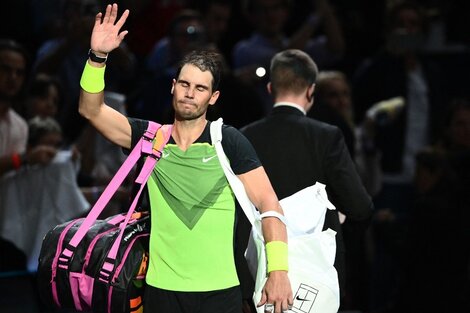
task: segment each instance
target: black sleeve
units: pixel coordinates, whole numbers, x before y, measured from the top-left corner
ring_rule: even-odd
[[[245,136],[239,131],[235,128],[227,125],[223,125],[222,132],[222,144],[224,151],[228,158],[230,162],[231,167],[235,174],[239,175],[248,172],[261,166],[261,163],[257,155],[255,150],[251,144]]]
[[[128,118],[129,123],[131,127],[131,150],[133,149],[140,139],[148,127],[148,121],[139,119],[132,118]]]
[[[373,205],[370,197],[364,187],[354,164],[347,149],[342,132],[336,127],[330,136],[323,136],[329,140],[326,144],[328,146],[325,167],[329,169],[327,172],[327,192],[331,195],[332,201],[336,205],[338,210],[345,214],[351,221],[358,221],[367,220],[372,214]]]

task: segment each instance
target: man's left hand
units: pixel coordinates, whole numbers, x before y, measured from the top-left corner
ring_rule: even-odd
[[[286,271],[274,271],[270,272],[267,280],[262,292],[261,301],[256,305],[259,307],[263,305],[270,304],[274,304],[274,311],[270,311],[272,312],[279,313],[286,312],[292,307],[293,301],[293,297],[290,282]]]

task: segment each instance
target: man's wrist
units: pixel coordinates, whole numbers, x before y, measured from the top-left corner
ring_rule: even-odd
[[[96,66],[92,65],[90,61],[87,61],[84,68],[80,82],[80,86],[81,86],[83,90],[89,93],[98,93],[103,91],[105,86],[104,78],[105,68],[104,63],[101,63]]]
[[[280,241],[271,241],[266,243],[266,248],[267,270],[268,273],[275,271],[288,271],[288,247],[286,242]]]
[[[104,53],[92,50],[93,49],[89,49],[88,56],[91,61],[95,63],[101,64],[106,62],[108,57],[108,53]]]

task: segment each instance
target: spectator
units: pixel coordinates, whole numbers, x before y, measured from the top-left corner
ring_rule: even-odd
[[[89,205],[77,184],[77,155],[71,150],[62,150],[62,133],[59,123],[53,118],[49,117],[43,118],[37,116],[28,121],[28,138],[27,155],[40,147],[47,148],[55,152],[54,159],[42,166],[34,165],[32,161],[26,166],[9,175],[5,175],[0,182],[0,212],[3,217],[0,221],[0,235],[11,242],[27,256],[27,269],[31,272],[36,271],[39,253],[45,233],[58,224],[80,216],[88,209]]]
[[[21,159],[20,155],[26,151],[27,131],[27,122],[12,108],[23,87],[27,72],[27,64],[28,60],[26,50],[17,43],[10,40],[1,40],[0,43],[0,178],[7,172],[21,166]],[[2,258],[0,258],[0,271],[20,269],[26,268],[26,256],[9,241],[0,238],[0,247],[2,251]]]
[[[204,0],[200,1],[195,1],[194,7],[201,13],[203,22],[205,29],[207,42],[212,45],[224,55],[225,59],[230,60],[229,56],[232,51],[225,51],[222,42],[227,39],[226,37],[228,33],[229,23],[232,16],[232,8],[234,5],[232,1],[228,0]]]
[[[28,121],[29,134],[28,137],[28,149],[31,149],[39,145],[44,145],[52,147],[58,149],[62,147],[63,140],[61,127],[55,119],[51,117],[36,116]]]
[[[354,117],[354,108],[352,98],[352,92],[349,80],[343,72],[332,70],[320,71],[315,86],[315,105],[307,113],[308,116],[326,123],[334,125],[341,129],[351,157],[356,163],[358,171],[367,190],[370,195],[376,195],[379,189],[381,170],[380,172],[379,161],[376,155],[367,154],[362,150],[361,143],[362,138],[370,131],[368,125],[356,124]]]
[[[364,63],[355,76],[353,87],[356,121],[361,122],[369,109],[366,123],[372,126],[374,137],[365,141],[372,144],[365,147],[367,153],[378,153],[381,163],[382,180],[380,184],[380,190],[374,200],[378,213],[373,224],[375,247],[372,282],[372,308],[377,310],[393,306],[396,298],[398,279],[401,275],[399,257],[404,238],[399,234],[409,214],[416,152],[430,143],[432,124],[440,104],[438,96],[441,90],[436,85],[440,75],[430,63],[421,58],[420,51],[424,42],[426,27],[425,15],[419,6],[409,2],[404,2],[390,8],[388,13],[387,40],[384,50],[372,59]],[[384,103],[396,103],[396,105],[387,105],[394,110],[375,110],[370,107],[388,107]]]
[[[39,146],[32,150],[27,152],[26,149],[28,137],[28,129],[27,122],[12,107],[19,102],[27,75],[28,65],[28,53],[17,43],[10,40],[2,40],[0,43],[0,145],[0,176],[11,170],[18,169],[27,163],[32,164],[46,164],[50,162],[55,154],[55,150],[48,147]]]
[[[28,89],[26,100],[27,116],[31,118],[38,116],[42,118],[51,117],[58,120],[58,115],[63,102],[62,87],[58,80],[45,74],[37,74],[32,80]]]
[[[269,112],[272,106],[271,99],[266,91],[265,86],[269,79],[269,73],[265,76],[272,56],[277,52],[289,48],[297,48],[306,51],[318,64],[321,68],[333,65],[340,60],[344,49],[344,39],[342,35],[342,31],[333,9],[328,0],[313,0],[315,9],[301,27],[296,30],[292,36],[287,37],[284,33],[289,16],[290,2],[286,0],[247,0],[245,8],[248,18],[254,28],[250,38],[239,41],[233,49],[233,66],[240,77],[249,82],[256,85],[265,106],[265,113]],[[320,26],[324,26],[324,35],[313,36]],[[263,68],[263,70],[257,72],[257,68]]]
[[[157,118],[164,122],[171,122],[171,94],[167,92],[167,87],[171,85],[171,81],[175,77],[178,61],[187,53],[195,49],[203,48],[207,45],[206,37],[201,15],[197,11],[188,9],[180,12],[173,18],[170,24],[168,35],[164,37],[154,44],[153,48],[147,58],[144,76],[141,76],[134,92],[129,98],[129,114],[138,118]]]
[[[356,146],[354,120],[352,115],[353,111],[351,95],[351,88],[346,77],[342,72],[336,71],[320,71],[315,86],[315,104],[307,114],[308,116],[336,126],[342,130],[345,141],[352,158],[354,159]]]
[[[201,15],[196,11],[187,9],[180,12],[172,21],[169,27],[168,35],[164,37],[155,44],[147,59],[147,69],[156,76],[164,72],[170,77],[174,77],[178,62],[183,56],[193,50],[203,47],[207,42],[206,33]]]
[[[449,103],[451,88],[443,88],[445,80],[451,86],[461,84],[459,76],[446,74],[448,69],[435,56],[424,54],[423,49],[427,33],[427,19],[421,7],[412,2],[404,1],[390,7],[387,13],[386,43],[381,51],[369,59],[365,60],[353,77],[353,87],[354,115],[357,123],[365,122],[369,129],[367,138],[363,142],[364,153],[371,155],[375,154],[380,161],[381,179],[379,191],[374,200],[377,210],[376,218],[372,226],[375,241],[372,286],[373,309],[379,310],[394,306],[401,271],[399,259],[405,239],[401,230],[405,227],[411,209],[416,153],[425,147],[434,143],[442,131],[442,117],[445,111],[445,103]]]

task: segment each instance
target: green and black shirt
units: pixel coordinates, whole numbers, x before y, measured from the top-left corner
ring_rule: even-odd
[[[182,151],[171,137],[147,184],[148,188],[151,210],[150,261],[146,280],[149,285],[162,289],[178,291],[206,291],[223,289],[239,285],[234,260],[234,249],[235,197],[225,176],[210,138],[210,122],[208,122],[202,134],[186,151]],[[235,174],[242,174],[261,166],[255,151],[247,139],[234,127],[224,125],[222,131],[222,145]],[[132,147],[136,144],[147,127],[148,121],[129,119],[132,130]]]

